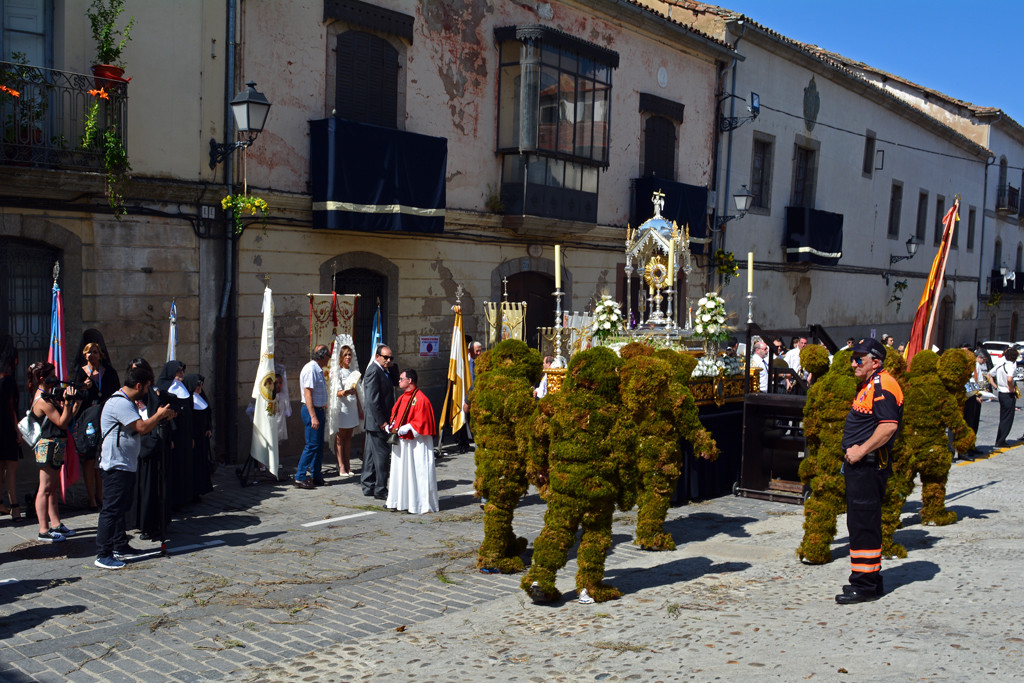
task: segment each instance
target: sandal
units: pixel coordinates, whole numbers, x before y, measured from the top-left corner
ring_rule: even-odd
[[[19,523],[23,520],[20,510],[20,504],[15,504],[10,507],[10,512],[13,522]]]

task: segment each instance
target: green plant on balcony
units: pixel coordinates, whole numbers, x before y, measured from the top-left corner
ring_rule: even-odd
[[[83,135],[80,142],[83,149],[101,151],[105,176],[104,191],[110,206],[118,219],[126,213],[123,197],[123,192],[130,177],[131,169],[127,153],[115,122],[110,122],[101,128],[101,112],[108,111],[101,105],[104,100],[109,101],[110,95],[103,87],[87,91],[95,98],[85,119]]]
[[[96,63],[103,65],[113,65],[123,68],[124,64],[121,58],[122,52],[130,40],[131,30],[134,25],[134,17],[130,17],[123,29],[118,28],[119,19],[124,10],[125,0],[93,0],[86,13],[89,19],[93,38],[96,45]]]
[[[42,143],[43,128],[49,104],[48,92],[51,87],[43,70],[28,65],[25,53],[13,51],[10,63],[0,63],[0,114],[3,128],[2,132],[4,144],[29,145]]]

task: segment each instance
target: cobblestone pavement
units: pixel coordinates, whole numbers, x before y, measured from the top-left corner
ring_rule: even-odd
[[[802,509],[795,505],[728,496],[671,510],[668,525],[680,547],[671,553],[644,553],[630,543],[635,513],[617,514],[607,577],[627,594],[615,602],[583,606],[574,601],[574,561],[558,575],[565,598],[554,606],[534,606],[518,588],[519,576],[483,575],[475,571],[475,552],[482,536],[482,512],[472,496],[472,455],[445,457],[438,463],[442,512],[424,517],[385,511],[361,495],[356,479],[330,479],[335,485],[310,491],[271,482],[240,489],[230,468],[221,468],[215,490],[172,522],[169,556],[140,561],[116,573],[92,567],[96,515],[83,513],[66,520],[81,533],[63,544],[37,545],[34,524],[0,524],[0,679],[7,681],[186,681],[507,680],[801,680],[969,680],[989,676],[1007,680],[1024,676],[1023,602],[1015,553],[1024,545],[1024,472],[1017,462],[1024,448],[992,452],[987,459],[953,466],[947,503],[962,519],[948,527],[921,527],[919,496],[908,503],[897,539],[910,551],[907,560],[885,563],[886,596],[877,602],[843,607],[832,598],[849,576],[844,517],[829,565],[803,566],[794,555],[801,533]],[[515,529],[532,540],[542,528],[543,502],[530,494],[517,511]],[[999,406],[984,405],[979,443],[992,443]]]

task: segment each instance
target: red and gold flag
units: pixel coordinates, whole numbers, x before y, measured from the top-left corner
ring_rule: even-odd
[[[933,262],[925,288],[915,315],[909,342],[906,349],[906,360],[908,365],[918,351],[931,346],[935,315],[944,277],[945,270],[956,222],[959,220],[959,196],[942,219],[944,228],[939,250]]]

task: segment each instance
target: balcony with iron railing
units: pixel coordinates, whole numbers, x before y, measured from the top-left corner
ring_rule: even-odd
[[[127,136],[127,82],[113,81],[82,74],[0,61],[0,165],[84,171],[104,171],[104,149],[112,135],[123,146]],[[85,136],[91,121],[91,136]]]
[[[1015,214],[1019,213],[1021,209],[1020,202],[1020,189],[1008,184],[1006,185],[1000,185],[997,190],[996,197],[996,211],[1005,214]]]

